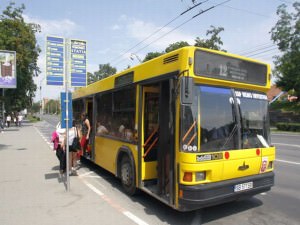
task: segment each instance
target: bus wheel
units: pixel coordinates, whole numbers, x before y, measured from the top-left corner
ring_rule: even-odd
[[[134,167],[131,161],[128,157],[129,156],[125,156],[122,158],[121,165],[121,179],[122,185],[126,193],[130,195],[134,195],[136,191],[135,180],[135,176]]]

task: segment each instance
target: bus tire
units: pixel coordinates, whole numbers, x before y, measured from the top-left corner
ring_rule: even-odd
[[[120,172],[121,182],[124,189],[126,193],[130,195],[134,195],[136,193],[135,176],[135,172],[134,167],[132,162],[127,155],[125,155],[122,157],[121,164],[121,168]]]

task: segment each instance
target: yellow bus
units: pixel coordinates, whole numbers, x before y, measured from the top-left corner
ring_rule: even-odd
[[[96,164],[120,178],[124,190],[132,196],[138,190],[142,190],[168,205],[180,211],[188,211],[239,199],[270,190],[274,183],[274,171],[275,149],[270,142],[268,104],[266,93],[270,87],[270,65],[255,60],[224,52],[194,47],[184,47],[161,56],[77,90],[73,95],[73,115],[77,120],[81,112],[87,112],[92,126],[92,132],[90,140],[91,152],[85,156]]]

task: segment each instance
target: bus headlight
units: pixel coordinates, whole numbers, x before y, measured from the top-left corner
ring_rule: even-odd
[[[195,177],[196,181],[202,181],[206,179],[206,172],[204,171],[200,172],[196,172],[195,174]]]

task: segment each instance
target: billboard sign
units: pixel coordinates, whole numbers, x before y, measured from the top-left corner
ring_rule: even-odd
[[[16,53],[17,52],[13,51],[0,50],[0,88],[16,88],[17,83],[16,72]]]
[[[82,87],[86,86],[87,82],[87,74],[86,45],[86,41],[80,40],[73,40],[75,39],[71,40],[71,78],[70,76],[71,82],[71,86],[74,87]]]
[[[47,36],[46,39],[46,69],[47,85],[62,86],[64,85],[64,66],[65,42],[64,38],[51,36]]]

